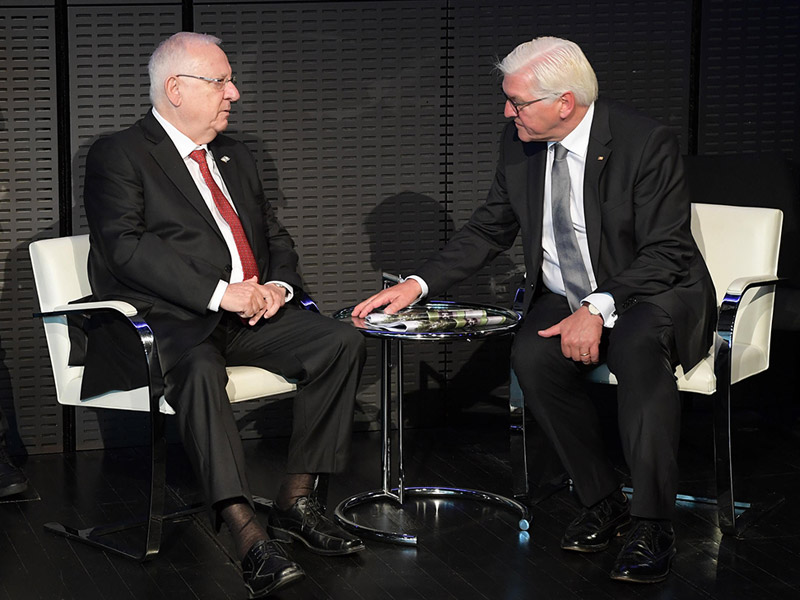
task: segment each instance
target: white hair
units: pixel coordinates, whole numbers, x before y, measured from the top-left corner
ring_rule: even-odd
[[[557,96],[567,91],[573,92],[577,105],[588,106],[598,98],[598,85],[596,76],[587,58],[576,43],[555,37],[540,37],[519,45],[495,66],[505,75],[527,72],[531,83],[531,92],[538,96]]]
[[[220,46],[221,40],[215,36],[191,32],[178,32],[160,43],[149,59],[148,68],[150,83],[150,94],[151,103],[155,106],[165,98],[164,82],[169,77],[178,73],[183,70],[190,70],[193,58],[189,51],[189,46],[199,44]]]

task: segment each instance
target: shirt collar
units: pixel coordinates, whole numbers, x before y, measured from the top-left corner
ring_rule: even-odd
[[[207,150],[207,144],[198,145],[187,136],[181,132],[172,124],[168,121],[157,111],[155,107],[152,107],[152,112],[157,121],[160,123],[178,151],[181,157],[185,160],[191,152],[198,148]]]
[[[586,113],[580,122],[560,143],[569,151],[579,156],[585,160],[588,149],[592,122],[594,113],[595,104],[593,101],[588,108]],[[548,142],[548,149],[550,149],[555,142]]]

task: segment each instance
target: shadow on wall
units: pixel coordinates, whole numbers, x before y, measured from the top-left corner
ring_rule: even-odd
[[[454,230],[453,223],[439,202],[428,196],[410,191],[405,191],[395,195],[388,197],[380,203],[368,214],[364,224],[364,229],[369,238],[370,254],[370,263],[377,272],[384,272],[406,276],[410,274],[429,256],[441,248]]]

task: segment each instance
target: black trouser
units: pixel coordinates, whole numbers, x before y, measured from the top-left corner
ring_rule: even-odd
[[[264,368],[299,382],[293,406],[293,423],[287,466],[288,473],[329,473],[343,470],[349,457],[355,397],[365,357],[364,338],[353,326],[289,305],[268,321],[261,321],[255,327],[244,326],[238,318],[228,313],[207,340],[190,350],[164,377],[166,399],[177,413],[182,441],[210,505],[232,498],[243,497],[252,503],[250,490],[246,480],[244,459],[240,436],[225,389],[227,381],[225,366],[251,365]]]
[[[5,445],[5,437],[8,430],[8,422],[5,416],[1,407],[0,408],[0,444]]]
[[[601,355],[617,378],[618,425],[624,455],[631,472],[634,493],[631,510],[634,516],[655,519],[670,519],[673,512],[678,479],[677,458],[680,423],[680,401],[674,375],[674,366],[677,362],[672,323],[666,312],[654,304],[639,302],[619,317],[613,329],[604,329]],[[592,368],[565,358],[561,353],[559,337],[543,338],[536,333],[566,318],[570,312],[566,299],[558,294],[545,293],[535,299],[516,336],[512,351],[512,362],[530,410],[550,439],[573,481],[578,496],[585,506],[591,506],[612,492],[621,484],[604,448],[596,410],[587,392],[586,373]]]

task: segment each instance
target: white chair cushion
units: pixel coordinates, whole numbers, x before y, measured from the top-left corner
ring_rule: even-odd
[[[677,368],[675,373],[679,390],[707,395],[713,394],[716,390],[716,378],[714,372],[714,355],[712,351],[706,357],[685,374],[681,365]],[[768,361],[766,355],[762,349],[755,346],[742,344],[734,346],[732,358],[732,384],[761,371],[765,370],[768,366]],[[611,373],[606,363],[602,364],[590,372],[587,378],[591,382],[616,385],[618,382],[615,375]]]

